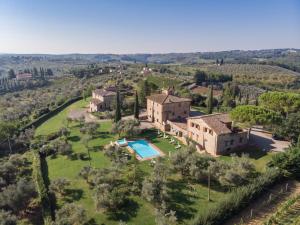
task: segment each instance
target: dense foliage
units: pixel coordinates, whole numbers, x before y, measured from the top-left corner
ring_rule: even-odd
[[[271,158],[273,159],[269,162],[269,166],[272,167],[279,168],[284,174],[292,176],[300,177],[300,147],[293,147],[284,152],[276,154]]]
[[[260,95],[259,100],[259,104],[263,107],[279,112],[284,115],[288,115],[290,113],[300,111],[300,94],[284,92],[267,92]]]
[[[281,117],[274,111],[260,106],[248,105],[241,105],[243,106],[238,106],[231,111],[230,114],[231,117],[234,121],[243,123],[248,124],[251,126],[254,125],[260,125],[275,124],[280,122],[281,121]]]

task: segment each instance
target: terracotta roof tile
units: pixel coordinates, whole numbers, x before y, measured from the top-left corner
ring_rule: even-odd
[[[179,97],[178,96],[162,94],[154,94],[152,95],[147,97],[147,99],[148,99],[160,104],[166,104],[176,102],[186,102],[191,101],[191,99]]]
[[[98,89],[94,90],[94,94],[95,92],[97,95],[104,96],[111,96],[116,95],[116,93],[111,91],[109,91],[102,89]]]
[[[201,120],[205,122],[216,134],[225,134],[232,133],[232,130],[227,127],[227,124],[232,122],[228,114],[223,114],[219,113],[217,114],[213,114],[195,117],[190,117],[189,120]]]
[[[101,104],[101,101],[99,99],[93,98],[91,99],[91,103],[97,105]]]

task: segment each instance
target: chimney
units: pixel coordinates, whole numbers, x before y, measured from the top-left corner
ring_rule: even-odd
[[[168,95],[173,95],[174,93],[174,85],[172,88],[170,86],[168,89],[164,89],[163,88],[162,93]]]

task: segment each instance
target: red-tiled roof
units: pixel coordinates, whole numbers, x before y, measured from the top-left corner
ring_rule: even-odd
[[[94,90],[94,94],[95,92],[97,95],[104,96],[111,96],[116,95],[116,93],[111,91],[109,91],[102,89],[98,89]]]
[[[27,79],[32,78],[32,74],[30,73],[20,73],[16,75],[16,78],[19,79]]]
[[[168,123],[172,124],[183,130],[187,130],[187,120],[183,118],[182,119],[172,120],[168,120]]]
[[[173,95],[159,94],[154,94],[152,95],[147,97],[147,99],[148,99],[160,104],[165,104],[177,102],[190,102],[191,100],[191,99],[179,97]]]
[[[93,98],[91,99],[91,103],[97,105],[101,104],[101,101],[99,99]]]
[[[226,124],[231,123],[232,121],[229,116],[230,115],[226,114],[216,113],[218,114],[213,114],[195,117],[190,117],[189,120],[201,120],[205,122],[216,134],[225,134],[232,133],[232,130],[228,128]]]

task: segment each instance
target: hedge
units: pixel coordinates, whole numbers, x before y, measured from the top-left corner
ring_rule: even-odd
[[[55,202],[53,198],[54,197],[50,195],[48,188],[49,184],[48,172],[45,172],[45,169],[47,169],[47,165],[44,164],[48,162],[46,162],[45,157],[41,156],[37,151],[33,150],[33,177],[36,184],[39,195],[42,205],[42,211],[44,220],[44,224],[49,224],[50,222],[51,221],[55,219]]]
[[[67,107],[73,103],[77,101],[82,99],[81,95],[80,97],[77,97],[70,99],[63,104],[52,110],[46,114],[43,115],[39,117],[25,126],[26,127],[21,128],[21,131],[23,131],[30,128],[34,127],[38,127],[39,126],[47,120],[53,116],[60,112]]]
[[[227,195],[221,200],[214,205],[210,207],[206,210],[200,211],[192,221],[191,224],[194,225],[217,225],[222,224],[228,219],[247,206],[249,202],[253,200],[265,191],[266,188],[273,184],[281,178],[281,174],[279,170],[275,169],[272,169],[261,175],[251,182],[251,184],[237,188]]]

